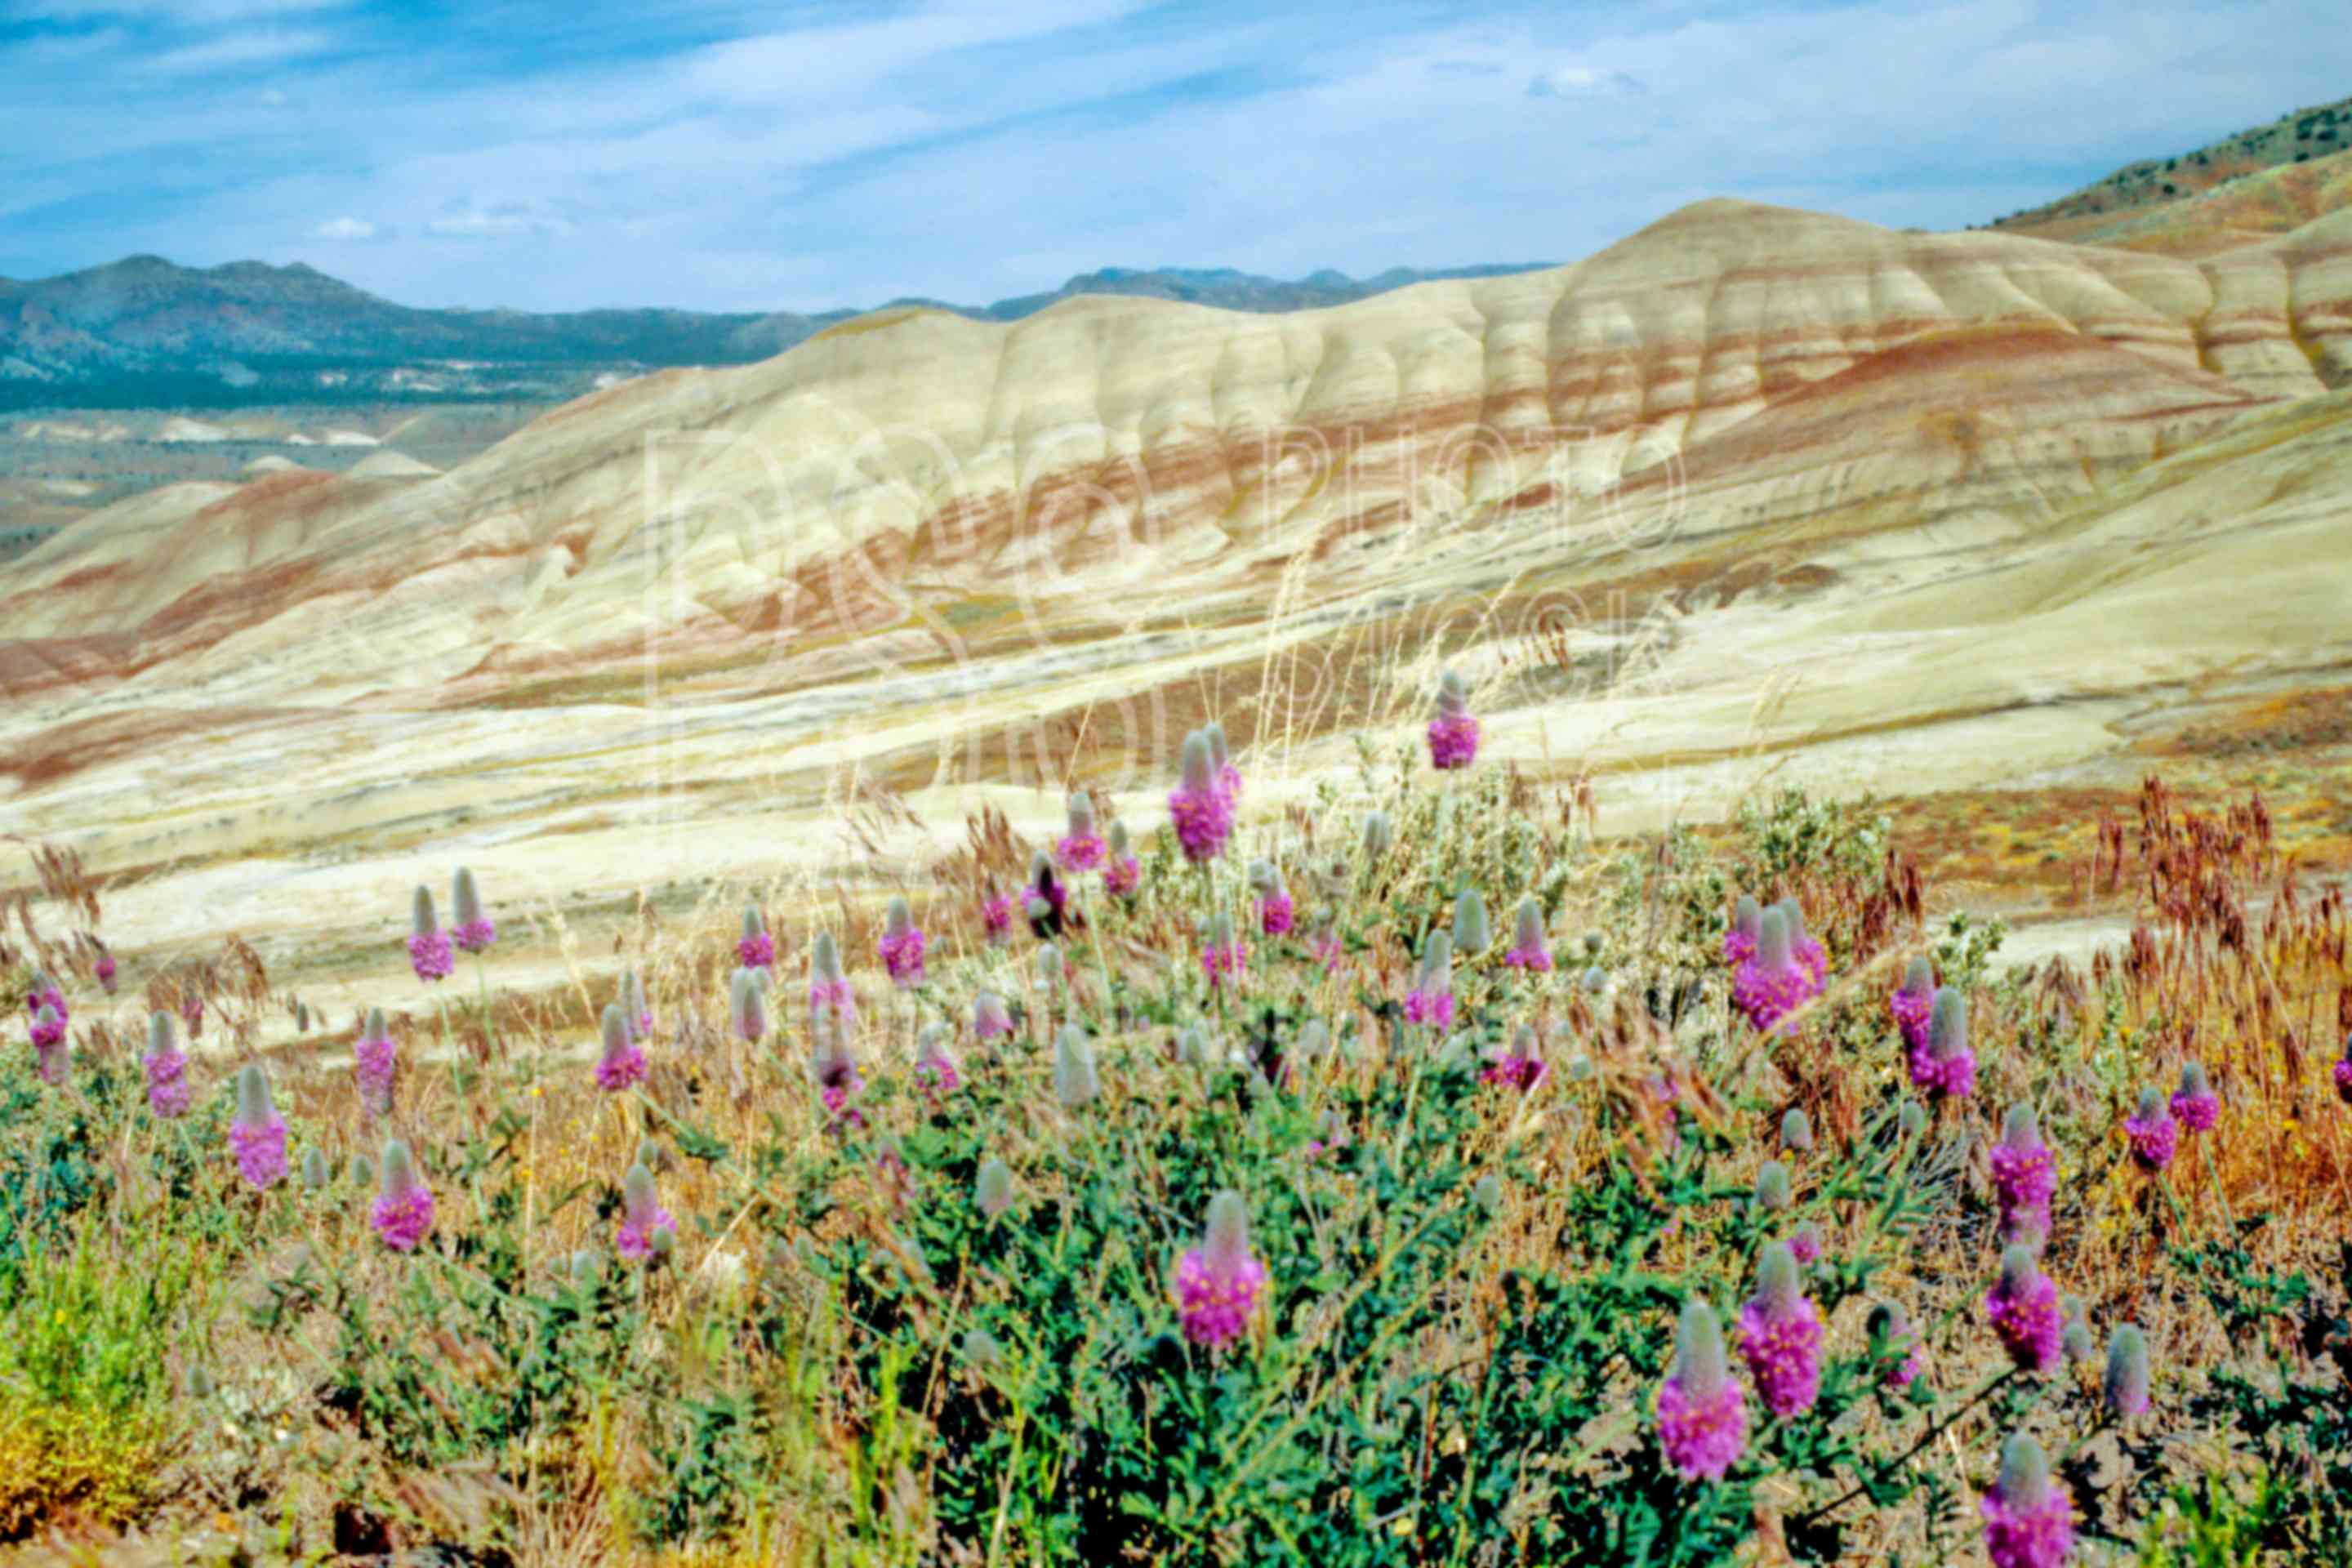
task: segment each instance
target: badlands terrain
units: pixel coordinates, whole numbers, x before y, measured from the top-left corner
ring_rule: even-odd
[[[1691,205],[1572,266],[1421,284],[1339,306],[1269,316],[1112,295],[1074,296],[1011,323],[903,307],[839,323],[761,363],[650,374],[556,408],[446,468],[387,449],[334,472],[296,462],[143,491],[82,515],[0,574],[0,831],[74,846],[108,884],[105,933],[134,975],[240,932],[296,990],[341,1016],[404,973],[408,889],[468,862],[510,927],[501,984],[551,985],[622,911],[696,898],[711,879],[868,901],[908,885],[985,804],[1035,837],[1057,824],[1066,783],[1156,827],[1181,735],[1213,711],[1250,770],[1254,812],[1349,787],[1358,743],[1414,744],[1441,661],[1469,677],[1492,753],[1556,781],[1589,775],[1603,834],[1711,820],[1769,781],[1877,795],[1938,874],[2030,925],[2005,952],[2024,958],[2115,934],[2072,879],[2099,809],[2125,811],[2151,766],[2192,801],[2258,784],[2307,865],[2341,869],[2352,835],[2352,155],[2332,154],[2134,209],[2121,228],[1923,234],[1729,199]]]

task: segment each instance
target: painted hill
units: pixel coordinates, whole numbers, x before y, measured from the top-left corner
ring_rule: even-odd
[[[285,472],[93,512],[16,563],[0,605],[0,801],[22,831],[72,839],[98,867],[172,866],[110,904],[126,934],[168,941],[225,879],[270,880],[269,917],[289,940],[373,940],[403,910],[421,845],[464,838],[504,886],[611,892],[656,862],[679,878],[814,865],[845,791],[888,789],[924,821],[950,825],[982,800],[1034,819],[1035,735],[1048,732],[1100,799],[1151,820],[1176,738],[1213,703],[1276,801],[1352,777],[1355,732],[1410,742],[1440,653],[1474,677],[1488,735],[1531,768],[1603,773],[1619,826],[1718,808],[1766,766],[1829,786],[1954,789],[2137,769],[2128,726],[2179,699],[2300,689],[2351,658],[2352,210],[2200,260],[1996,233],[1917,234],[1744,201],[1687,206],[1573,267],[1406,287],[1339,307],[1267,314],[1087,293],[1003,323],[912,307],[840,325],[756,365],[656,373],[562,406],[443,475]]]

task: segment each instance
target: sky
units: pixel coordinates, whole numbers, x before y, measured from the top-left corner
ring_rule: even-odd
[[[1577,259],[1693,200],[1727,195],[1903,226],[1954,229],[2039,204],[2137,158],[2167,155],[2352,91],[2352,36],[2336,0],[2106,0],[1725,5],[1688,0],[1483,5],[982,0],[868,5],[642,0],[625,5],[487,1],[373,6],[320,0],[0,0],[0,278],[33,279],[148,252],[190,266],[299,260],[406,305],[567,310],[610,306],[818,311],[916,295],[972,304],[1041,290],[1102,266],[1232,267],[1275,276]]]

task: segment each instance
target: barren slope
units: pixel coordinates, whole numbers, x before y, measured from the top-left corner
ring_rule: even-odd
[[[1332,310],[1267,318],[1114,297],[1076,298],[1010,326],[907,310],[846,322],[761,365],[647,376],[559,409],[447,474],[277,472],[220,494],[147,498],[88,517],[27,559],[0,601],[0,811],[11,829],[73,838],[100,867],[169,866],[116,898],[109,931],[163,945],[233,921],[303,944],[389,938],[409,886],[464,855],[501,888],[606,891],[676,877],[862,863],[827,826],[853,778],[888,785],[943,833],[985,795],[1034,821],[1040,751],[1153,826],[1174,742],[1210,705],[1289,794],[1352,765],[1351,731],[1409,738],[1441,652],[1477,676],[1495,753],[1608,772],[1614,824],[1714,808],[1772,762],[1829,782],[1900,789],[2006,783],[2122,757],[2126,726],[2193,684],[2298,680],[2352,658],[2352,211],[2198,260],[1990,233],[1913,236],[1819,215],[1719,200],[1687,207],[1576,266],[1504,278],[1428,283]]]

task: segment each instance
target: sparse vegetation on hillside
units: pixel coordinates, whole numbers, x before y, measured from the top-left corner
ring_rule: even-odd
[[[2131,163],[2092,184],[2041,206],[2007,215],[1986,226],[1994,229],[2027,227],[2057,220],[2130,211],[2206,192],[2258,170],[2306,162],[2352,149],[2352,97],[2342,100],[2292,111],[2268,125],[2252,128],[2204,147],[2176,155]]]

